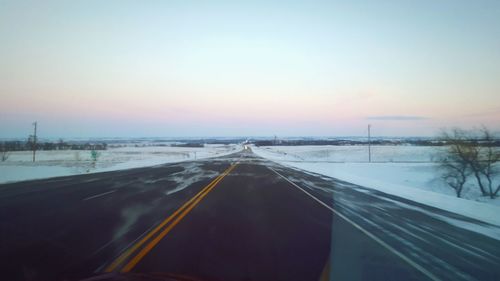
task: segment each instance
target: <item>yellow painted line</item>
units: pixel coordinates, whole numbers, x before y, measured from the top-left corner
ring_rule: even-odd
[[[232,165],[221,177],[217,179],[215,183],[208,188],[205,193],[201,195],[188,207],[169,225],[158,235],[143,248],[141,249],[139,253],[130,260],[123,268],[120,272],[126,273],[133,269],[140,261],[146,255],[171,231],[190,211],[207,195],[210,191],[214,189],[217,184],[228,174],[235,168],[237,164]]]
[[[170,216],[163,221],[156,227],[151,231],[142,239],[122,254],[116,259],[107,267],[106,266],[105,272],[112,272],[116,270],[119,265],[123,263],[126,259],[145,243],[154,235],[158,232],[175,217],[185,209],[198,198],[202,195],[209,189],[220,181],[228,172],[234,168],[236,163],[225,170],[222,174],[217,177],[187,202],[184,204]]]
[[[329,257],[322,271],[319,281],[329,281],[330,279],[330,259]]]
[[[159,231],[169,222],[177,215],[181,212],[197,198],[201,195],[213,185],[217,183],[219,178],[220,178],[232,167],[229,167],[220,175],[187,202],[183,205],[170,216],[161,223],[150,232],[142,239],[132,247],[125,252],[121,255],[109,266],[105,270],[105,272],[111,272],[113,271],[134,252],[155,234]]]

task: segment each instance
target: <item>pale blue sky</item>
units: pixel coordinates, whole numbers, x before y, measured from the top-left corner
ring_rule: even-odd
[[[442,127],[459,125],[467,127],[484,124],[499,130],[500,109],[500,1],[273,1],[67,1],[0,1],[0,137],[27,136],[32,120],[39,120],[42,135],[54,137],[126,136],[275,135],[363,135],[367,123],[374,123],[374,133],[381,135],[433,135]]]

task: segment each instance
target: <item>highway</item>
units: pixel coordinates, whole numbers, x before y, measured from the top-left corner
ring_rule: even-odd
[[[194,280],[205,281],[242,280],[288,280],[500,280],[500,240],[459,227],[458,223],[471,226],[478,225],[498,230],[495,226],[335,179],[286,167],[257,156],[249,148],[229,156],[119,171],[64,177],[0,185],[0,280]]]

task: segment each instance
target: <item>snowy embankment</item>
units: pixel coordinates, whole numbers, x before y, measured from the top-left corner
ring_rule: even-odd
[[[260,156],[289,166],[335,178],[398,196],[431,206],[497,225],[500,225],[500,198],[492,200],[481,195],[475,186],[473,181],[464,189],[463,198],[456,198],[454,191],[438,176],[437,164],[433,161],[441,148],[431,147],[401,146],[372,146],[372,163],[368,163],[368,150],[366,146],[278,146],[274,147],[252,147],[253,152]]]
[[[32,163],[32,153],[29,151],[12,152],[6,162],[0,162],[0,183],[73,175],[118,170],[141,167],[144,167],[168,163],[221,156],[233,153],[242,149],[240,145],[205,145],[205,147],[182,147],[160,146],[146,146],[142,147],[128,146],[99,151],[100,155],[95,165],[91,160],[91,155],[90,151],[81,150],[37,151],[36,156],[36,162]]]

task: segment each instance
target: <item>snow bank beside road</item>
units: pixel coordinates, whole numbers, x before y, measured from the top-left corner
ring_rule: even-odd
[[[334,147],[329,146],[315,147],[281,147],[252,147],[253,151],[258,155],[289,166],[339,179],[365,187],[374,189],[438,208],[500,226],[500,198],[492,200],[481,196],[476,188],[470,188],[463,194],[466,199],[456,198],[454,191],[438,178],[435,163],[429,162],[435,148],[398,146],[382,147],[375,147],[374,151],[379,150],[379,162],[383,154],[389,160],[392,155],[398,155],[398,161],[408,161],[399,163],[389,162],[385,163],[335,162],[319,161],[317,155],[326,155],[325,151],[332,148],[331,155],[336,154],[336,159],[362,159],[360,153],[366,154],[366,147],[348,147],[344,146]],[[428,162],[416,163],[411,163],[412,159],[428,160]],[[301,160],[297,160],[297,155],[301,157]]]

